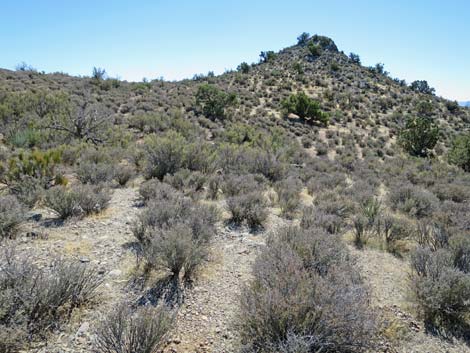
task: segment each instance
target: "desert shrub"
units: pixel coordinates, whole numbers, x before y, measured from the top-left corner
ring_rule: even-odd
[[[140,244],[147,270],[154,269],[167,272],[169,276],[178,282],[181,274],[185,284],[190,281],[195,269],[206,259],[207,245],[215,232],[215,224],[218,219],[218,211],[213,207],[198,204],[178,194],[167,199],[162,197],[150,201],[147,208],[140,214],[133,227],[133,232]]]
[[[318,227],[326,231],[330,234],[338,234],[341,230],[344,225],[344,220],[340,217],[333,214],[326,214],[324,211],[318,210],[314,207],[310,206],[303,209],[300,225],[303,228],[307,228]]]
[[[80,181],[85,184],[89,184],[96,185],[102,183],[106,183],[111,181],[114,179],[117,168],[111,163],[105,162],[94,162],[84,161],[79,164],[76,169],[77,176]]]
[[[221,187],[224,196],[229,197],[235,196],[246,193],[252,192],[263,188],[260,184],[260,178],[252,174],[240,175],[232,174],[228,174],[223,177],[223,181]]]
[[[287,179],[277,182],[274,187],[276,192],[278,196],[278,202],[281,209],[282,215],[288,218],[291,218],[300,205],[300,193],[303,185],[299,179],[292,177],[287,178]]]
[[[404,185],[400,186],[395,186],[391,189],[389,197],[389,203],[392,208],[416,217],[421,218],[431,215],[438,205],[438,199],[430,192],[417,186],[409,185]]]
[[[106,315],[101,321],[96,329],[96,347],[99,353],[156,353],[162,346],[166,335],[172,325],[173,317],[169,310],[163,307],[139,307],[134,310],[125,304],[121,304]]]
[[[282,103],[282,107],[286,112],[287,114],[292,113],[307,121],[318,122],[324,125],[327,125],[329,121],[329,117],[327,113],[321,111],[319,103],[306,95],[304,92],[297,94],[293,94],[286,99]]]
[[[287,347],[294,349],[301,347],[306,352],[322,351],[327,352],[362,352],[374,346],[375,324],[369,304],[369,295],[361,280],[351,268],[351,263],[342,243],[318,230],[301,230],[297,228],[284,229],[268,239],[267,246],[258,257],[253,267],[254,279],[242,292],[240,316],[238,327],[246,352],[278,352]]]
[[[203,84],[198,87],[196,94],[196,105],[207,118],[212,119],[221,119],[225,117],[226,113],[226,109],[231,106],[235,105],[237,98],[236,93],[227,93],[223,91],[215,86],[208,84]]]
[[[154,178],[162,180],[166,174],[173,174],[183,167],[185,162],[185,152],[184,150],[186,142],[185,138],[179,134],[172,131],[161,137],[158,137],[154,135],[146,138],[144,147],[146,163],[144,171],[144,174],[147,179]]]
[[[468,301],[470,294],[470,276],[466,273],[454,266],[452,253],[448,250],[442,249],[433,252],[428,248],[419,247],[412,254],[411,259],[412,273],[411,282],[416,301],[426,321],[431,324],[439,326],[458,325],[470,311],[470,304]]]
[[[0,348],[5,352],[23,345],[29,340],[40,336],[44,336],[48,330],[58,328],[59,324],[67,319],[74,308],[81,306],[93,299],[96,294],[96,290],[102,282],[102,278],[98,276],[95,270],[79,263],[56,260],[48,267],[44,269],[39,268],[28,258],[19,258],[13,251],[9,251],[0,259],[0,327],[2,332],[8,332],[14,335],[9,337],[7,341],[0,341]]]
[[[4,169],[3,173],[0,172],[1,182],[7,185],[13,194],[17,196],[19,200],[29,207],[33,207],[36,202],[40,199],[42,190],[49,187],[54,184],[61,184],[64,180],[57,171],[57,166],[61,159],[61,154],[60,150],[56,149],[45,151],[35,150],[29,151],[22,151],[8,160],[4,166],[0,161],[0,170]]]
[[[139,189],[139,193],[145,204],[151,200],[157,199],[160,200],[166,200],[173,199],[174,196],[176,196],[176,190],[171,186],[165,183],[161,182],[157,179],[153,179],[143,182]]]
[[[47,207],[54,211],[58,215],[60,219],[64,220],[71,217],[78,216],[81,214],[80,206],[78,200],[78,194],[70,190],[65,187],[59,186],[61,187],[54,187],[47,191],[44,202]]]
[[[25,205],[28,208],[33,208],[42,198],[44,194],[44,189],[42,181],[30,176],[24,176],[23,178],[12,183],[9,187],[12,194],[17,197],[21,204]]]
[[[71,217],[78,217],[95,213],[99,213],[107,207],[111,198],[107,190],[99,186],[81,185],[70,189],[62,186],[54,187],[47,191],[45,198],[45,205],[52,210],[56,212],[60,219],[64,220]]]
[[[317,195],[317,196],[314,200],[315,211],[325,215],[333,216],[335,220],[335,230],[340,231],[342,227],[346,224],[346,220],[354,209],[354,204],[350,200],[343,198],[335,192],[331,191],[327,191]]]
[[[310,195],[314,195],[319,192],[326,190],[331,190],[337,188],[345,188],[347,184],[346,183],[346,178],[344,174],[336,172],[331,173],[316,173],[316,175],[309,179],[307,183],[307,190]]]
[[[144,248],[144,256],[149,267],[158,271],[169,271],[172,277],[177,278],[182,274],[184,278],[189,280],[192,276],[196,268],[206,259],[207,253],[207,246],[202,240],[197,238],[196,235],[188,224],[179,223],[169,228],[155,228],[151,230],[149,235],[150,241]]]
[[[209,177],[208,180],[207,196],[209,199],[216,200],[221,189],[222,183],[222,177],[218,174],[216,174]]]
[[[431,219],[424,219],[419,221],[416,228],[415,236],[417,243],[423,247],[427,247],[435,251],[439,249],[448,248],[450,236],[449,231],[446,226]]]
[[[377,229],[377,233],[382,239],[385,245],[385,249],[389,252],[393,254],[399,254],[399,242],[412,236],[414,232],[412,225],[407,220],[400,218],[394,216],[389,214],[386,214],[381,216],[378,220]]]
[[[167,174],[164,178],[164,182],[168,183],[176,189],[188,195],[193,196],[197,193],[202,191],[205,184],[207,180],[207,176],[198,171],[193,172],[187,169],[181,169],[175,173],[171,175]]]
[[[457,203],[463,203],[470,200],[470,190],[467,185],[458,183],[437,183],[431,189],[434,194],[438,197],[440,201],[451,201]]]
[[[465,234],[459,234],[451,237],[450,242],[450,248],[453,255],[453,265],[461,271],[465,273],[470,274],[470,238]]]
[[[249,227],[254,228],[261,226],[268,216],[266,199],[264,197],[261,192],[253,191],[248,193],[230,197],[227,200],[227,207],[231,215],[231,221],[237,224],[241,224],[245,221]]]
[[[149,234],[153,229],[170,228],[179,223],[184,221],[186,217],[190,215],[191,211],[191,201],[178,195],[169,199],[152,199],[147,204],[148,207],[140,214],[134,225],[133,232],[135,236],[140,242],[144,244],[149,241]]]
[[[448,158],[450,163],[454,164],[461,168],[467,172],[470,172],[470,134],[460,134],[454,138],[451,149],[449,151]]]
[[[109,190],[101,186],[97,185],[80,185],[72,189],[74,194],[75,192],[80,211],[83,215],[87,215],[95,213],[99,213],[108,207],[111,197]]]
[[[18,201],[15,196],[0,196],[0,241],[5,238],[13,238],[17,233],[19,229],[20,223],[25,219],[24,209]]]
[[[114,172],[114,176],[116,180],[120,186],[124,186],[128,183],[130,179],[132,179],[135,173],[135,170],[130,166],[125,165],[121,165],[117,167],[116,167]]]
[[[423,117],[415,117],[406,119],[405,127],[400,132],[398,142],[406,152],[413,156],[426,157],[435,146],[439,138],[439,128],[431,119]]]

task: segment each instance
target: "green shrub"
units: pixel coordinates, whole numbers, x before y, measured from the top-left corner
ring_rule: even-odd
[[[448,155],[449,162],[461,168],[467,172],[470,172],[470,134],[461,134],[453,139],[451,148]]]
[[[226,114],[226,109],[231,106],[235,105],[237,98],[234,93],[226,93],[215,86],[208,84],[204,84],[199,86],[196,94],[196,105],[208,119],[223,119]]]
[[[262,51],[260,54],[260,60],[262,63],[266,63],[271,62],[277,57],[277,54],[273,51]]]
[[[410,87],[413,91],[425,94],[431,94],[431,95],[435,93],[435,89],[429,86],[428,82],[424,80],[415,80],[417,81],[413,81],[410,85]]]
[[[310,34],[306,32],[302,32],[297,38],[297,45],[303,46],[307,44],[309,37],[310,39]]]
[[[399,143],[406,152],[413,156],[423,157],[428,156],[430,152],[435,146],[439,138],[439,128],[433,121],[428,118],[420,117],[406,119],[405,127],[400,132],[398,140]]]
[[[312,40],[311,42],[309,42],[307,47],[310,55],[314,58],[315,58],[321,55],[321,50],[320,46],[316,45]]]
[[[17,233],[19,229],[19,226],[25,217],[24,210],[22,206],[14,196],[0,196],[0,241],[5,238],[13,238]]]
[[[245,74],[247,74],[250,70],[250,65],[248,63],[244,62],[243,62],[237,67],[237,71],[239,71]]]
[[[146,138],[144,147],[146,163],[145,165],[144,174],[147,179],[156,178],[162,181],[166,174],[173,174],[185,166],[185,149],[186,141],[184,137],[174,131],[170,131],[162,137],[158,137],[154,135]]]
[[[288,114],[292,113],[307,121],[318,122],[324,125],[327,125],[329,121],[329,117],[327,113],[321,111],[319,103],[306,95],[303,91],[300,93],[291,95],[286,99],[282,101],[282,107],[286,112]]]

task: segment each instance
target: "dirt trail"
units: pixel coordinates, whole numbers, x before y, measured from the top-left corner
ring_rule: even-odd
[[[263,235],[254,235],[236,230],[222,229],[213,245],[210,263],[206,265],[196,282],[195,287],[189,291],[184,304],[180,309],[177,318],[176,326],[170,335],[169,343],[163,352],[234,352],[238,341],[238,337],[233,327],[238,308],[240,289],[251,277],[251,267],[258,251],[264,240]]]
[[[80,311],[73,316],[70,323],[62,327],[63,331],[51,336],[47,345],[39,347],[32,347],[31,352],[49,353],[70,352],[92,352],[93,332],[98,310],[104,310],[107,305],[111,306],[126,295],[124,288],[127,282],[128,272],[135,262],[133,254],[126,247],[133,239],[131,225],[139,210],[135,205],[138,195],[136,188],[114,189],[108,209],[101,214],[76,221],[70,221],[60,226],[45,226],[46,221],[29,222],[26,226],[30,232],[46,238],[31,240],[27,239],[18,246],[18,251],[33,254],[38,263],[46,264],[51,261],[51,255],[60,258],[73,258],[96,267],[104,277],[104,282],[100,289],[100,294],[96,304],[91,307]],[[54,216],[49,211],[40,209],[35,212],[44,219]]]

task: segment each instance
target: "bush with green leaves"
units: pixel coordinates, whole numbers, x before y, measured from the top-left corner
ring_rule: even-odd
[[[425,80],[415,80],[417,81],[413,81],[410,85],[410,87],[413,91],[425,94],[428,94],[432,95],[435,93],[435,89],[429,86],[428,82]]]
[[[238,328],[242,340],[244,352],[299,352],[298,348],[302,346],[301,352],[365,352],[373,348],[375,343],[376,325],[373,312],[370,306],[370,297],[343,243],[335,237],[327,234],[317,228],[303,229],[292,227],[281,229],[269,238],[266,247],[257,258],[253,268],[254,278],[242,292]]]
[[[16,254],[12,247],[7,249],[0,258],[0,351],[5,352],[16,351],[32,339],[44,336],[46,332],[58,328],[60,324],[68,319],[74,309],[88,303],[95,297],[97,288],[102,284],[102,277],[98,275],[96,270],[80,263],[71,262],[58,259],[53,261],[51,265],[43,269],[35,265],[31,259]]]
[[[162,136],[151,135],[146,138],[144,146],[146,164],[145,165],[144,174],[147,179],[156,178],[163,180],[164,176],[168,174],[173,174],[185,166],[186,157],[185,156],[185,148],[187,141],[183,136],[173,131],[170,131]]]
[[[25,212],[23,207],[18,201],[16,197],[8,195],[9,196],[0,196],[0,240],[7,238],[12,238],[18,233],[19,227],[21,223],[25,218]]]
[[[166,307],[153,307],[145,306],[132,309],[129,305],[121,304],[104,316],[95,331],[96,337],[96,347],[99,353],[153,353],[158,351],[165,343],[165,338],[173,323],[174,318],[172,313]]]
[[[307,46],[309,53],[311,57],[315,58],[321,55],[321,48],[318,44],[317,46],[313,41],[310,41]]]
[[[249,73],[250,69],[250,65],[248,63],[244,62],[242,62],[239,66],[238,64],[237,71],[244,73],[242,74],[246,74]]]
[[[306,32],[302,32],[297,38],[297,45],[303,46],[307,44],[309,37],[310,39],[310,34]]]
[[[349,55],[349,59],[352,63],[357,65],[361,65],[361,63],[360,56],[357,54],[351,52]]]
[[[324,125],[327,125],[329,121],[329,117],[328,114],[322,111],[318,102],[311,98],[307,96],[304,92],[299,92],[301,93],[291,95],[286,99],[282,101],[282,107],[286,112],[288,114],[292,113],[307,121],[320,123]]]
[[[223,91],[217,87],[213,85],[207,84],[203,84],[198,87],[196,94],[196,105],[201,111],[203,115],[210,119],[221,119],[225,118],[227,108],[236,104],[237,98],[236,93],[227,93]]]
[[[425,157],[429,155],[431,150],[434,148],[439,138],[439,128],[430,118],[420,117],[411,117],[406,120],[405,127],[400,131],[398,141],[402,148],[412,156]]]
[[[470,133],[465,134],[461,134],[455,137],[452,143],[452,147],[449,151],[448,156],[449,162],[461,168],[466,172],[470,172]]]
[[[260,60],[262,63],[266,63],[271,62],[277,57],[277,54],[273,51],[262,51],[260,54]]]

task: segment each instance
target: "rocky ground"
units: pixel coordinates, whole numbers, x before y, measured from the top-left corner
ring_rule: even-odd
[[[36,210],[24,230],[28,235],[19,241],[16,251],[33,254],[39,263],[48,264],[52,258],[70,257],[96,267],[105,280],[99,295],[91,306],[75,313],[70,322],[50,337],[47,343],[30,347],[29,352],[51,353],[68,352],[93,352],[93,331],[100,314],[124,298],[132,295],[129,289],[129,279],[135,266],[135,257],[132,251],[133,236],[131,230],[132,222],[139,213],[138,190],[136,186],[122,189],[115,189],[108,209],[100,215],[57,225],[52,222],[53,214],[46,210]],[[263,245],[267,234],[285,222],[272,213],[266,230],[253,234],[243,228],[233,228],[222,223],[212,245],[209,261],[200,272],[194,286],[187,292],[185,302],[178,312],[174,329],[170,332],[164,349],[164,353],[185,352],[205,352],[224,353],[235,352],[240,341],[234,328],[237,318],[237,309],[240,291],[250,278],[252,265],[259,250]],[[401,353],[444,352],[455,353],[470,352],[469,347],[462,343],[446,341],[426,333],[421,321],[416,318],[415,311],[410,304],[408,288],[408,266],[407,262],[383,251],[369,249],[357,250],[351,247],[352,253],[357,257],[359,265],[371,289],[373,305],[378,309],[384,320],[384,351]]]

